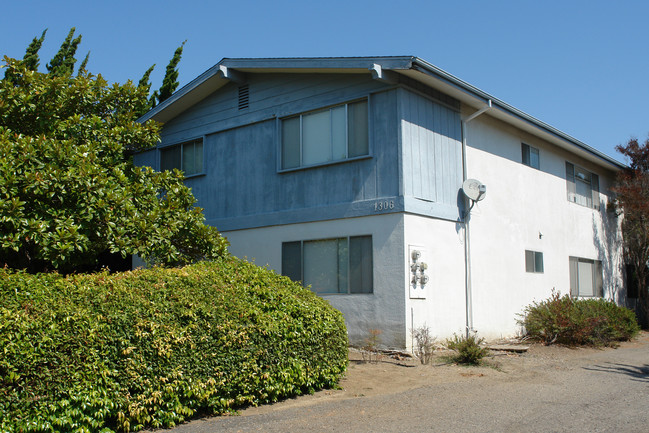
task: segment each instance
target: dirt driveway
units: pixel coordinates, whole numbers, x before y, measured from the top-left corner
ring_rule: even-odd
[[[527,353],[517,354],[494,352],[489,361],[492,366],[470,367],[442,364],[438,357],[432,365],[420,366],[416,362],[385,357],[377,363],[363,363],[359,353],[350,352],[350,366],[340,390],[326,390],[275,404],[243,410],[240,416],[218,417],[194,421],[166,431],[176,433],[240,432],[399,432],[403,431],[426,432],[649,432],[649,333],[643,333],[635,341],[623,344],[617,349],[574,349],[533,345]]]

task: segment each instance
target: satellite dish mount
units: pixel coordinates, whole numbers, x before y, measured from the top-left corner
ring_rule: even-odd
[[[466,213],[468,214],[474,206],[476,202],[481,201],[486,195],[486,186],[479,181],[475,179],[468,179],[463,182],[462,186],[462,190],[464,194],[471,202],[471,206]]]

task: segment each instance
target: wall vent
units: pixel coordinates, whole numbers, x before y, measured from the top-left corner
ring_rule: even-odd
[[[249,108],[249,87],[248,83],[238,87],[238,108],[239,110],[243,110]]]

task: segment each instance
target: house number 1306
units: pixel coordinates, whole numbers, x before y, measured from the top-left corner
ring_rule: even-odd
[[[374,209],[376,211],[392,210],[395,206],[394,200],[388,200],[390,201],[385,200],[387,201],[379,201],[375,202]]]

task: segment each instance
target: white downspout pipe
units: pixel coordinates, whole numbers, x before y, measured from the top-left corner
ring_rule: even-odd
[[[468,337],[470,333],[474,331],[473,322],[472,292],[471,271],[470,237],[469,216],[469,210],[465,210],[461,218],[465,228],[464,233],[465,285],[466,313],[466,336]],[[467,124],[490,109],[492,108],[492,101],[488,99],[487,105],[461,120],[462,132],[462,155],[463,181],[468,180],[467,171]]]

